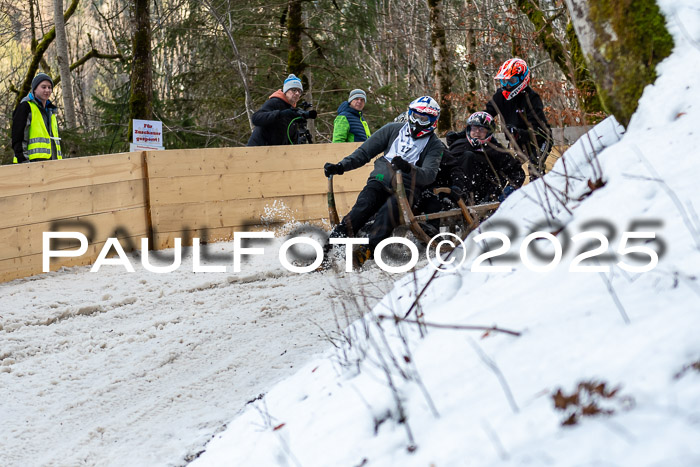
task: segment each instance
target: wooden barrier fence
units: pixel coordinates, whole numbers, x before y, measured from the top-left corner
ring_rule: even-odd
[[[326,161],[338,161],[357,147],[359,143],[343,143],[272,147],[197,149],[125,153],[0,167],[0,282],[42,273],[43,231],[80,231],[90,240],[87,253],[79,257],[52,258],[51,271],[64,266],[88,265],[94,262],[108,238],[116,236],[127,251],[140,247],[142,238],[148,238],[152,249],[162,249],[174,246],[174,238],[183,238],[183,246],[190,245],[194,236],[208,242],[229,240],[234,232],[254,228],[272,222],[289,220],[320,224],[327,218],[327,181],[321,170]],[[350,209],[372,169],[372,163],[335,179],[336,204],[342,215]],[[554,141],[557,146],[548,164],[549,169],[569,141]],[[77,242],[60,241],[58,249],[77,249]]]
[[[107,238],[117,237],[126,250],[140,247],[142,238],[150,238],[155,249],[173,247],[175,237],[187,239],[198,237],[211,241],[231,239],[232,233],[269,221],[293,219],[297,221],[318,223],[327,217],[326,180],[321,171],[326,161],[338,161],[357,147],[357,143],[273,147],[173,150],[116,154],[0,167],[0,282],[42,273],[43,231],[76,231],[84,233],[89,239],[89,251],[80,257],[54,258],[51,263],[52,272],[61,267],[91,264],[95,261]],[[369,164],[338,179],[335,184],[338,208],[345,213],[352,205],[373,166]],[[76,249],[79,243],[62,241],[58,249]]]

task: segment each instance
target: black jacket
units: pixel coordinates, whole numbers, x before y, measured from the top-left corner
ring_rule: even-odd
[[[270,96],[270,97],[252,117],[252,123],[256,125],[246,146],[262,146],[285,145],[292,144],[289,139],[288,134],[293,138],[296,133],[296,125],[291,123],[294,117],[281,116],[280,113],[284,110],[294,108],[281,97],[283,91],[279,90]]]
[[[465,178],[465,191],[473,196],[475,203],[486,202],[497,199],[507,185],[517,189],[523,185],[525,175],[520,163],[512,156],[494,139],[488,142],[486,146],[473,146],[463,133],[448,133],[449,153],[461,163]]]
[[[399,135],[405,124],[392,122],[385,125],[376,132],[352,153],[339,162],[346,172],[363,166],[380,154],[386,154],[391,148],[394,141]],[[424,136],[428,141],[417,162],[412,167],[411,174],[403,174],[405,186],[411,186],[413,178],[417,187],[422,187],[432,183],[435,179],[445,147],[433,131],[430,135]],[[392,182],[395,171],[385,157],[378,157],[374,163],[374,168],[367,182],[374,180],[379,181],[389,191],[393,191]]]
[[[500,89],[496,92],[486,105],[485,111],[495,118],[500,118],[499,111],[503,119],[501,123],[504,132],[513,127],[517,129],[515,133],[516,141],[531,158],[535,151],[543,152],[543,144],[547,144],[544,156],[551,146],[551,130],[544,113],[544,107],[541,98],[531,87],[528,86],[511,100],[506,100]],[[534,131],[534,138],[530,131]]]
[[[433,188],[447,187],[451,187],[455,186],[464,191],[466,187],[467,178],[464,171],[463,157],[456,157],[449,152],[444,152],[435,181],[431,185],[427,187],[431,192]]]

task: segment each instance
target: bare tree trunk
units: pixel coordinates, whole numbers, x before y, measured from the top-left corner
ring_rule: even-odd
[[[69,129],[77,127],[72,86],[72,80],[70,70],[70,66],[63,14],[63,0],[54,0],[54,18],[56,34],[57,61],[62,83],[62,93],[64,112],[65,126]]]
[[[572,22],[567,23],[566,35],[569,48],[569,55],[571,59],[571,65],[573,68],[573,84],[577,91],[577,97],[581,110],[589,114],[604,115],[604,109],[595,83],[587,66],[577,37]]]
[[[466,84],[468,94],[467,101],[467,111],[470,113],[480,110],[482,103],[476,101],[476,93],[479,89],[477,70],[474,58],[477,52],[476,49],[475,29],[473,23],[474,19],[470,17],[466,17],[467,26],[465,42],[466,57],[468,58],[468,61],[466,69]]]
[[[153,94],[151,52],[151,33],[149,0],[134,0],[134,15],[133,19],[134,31],[132,43],[133,51],[130,100],[129,99],[130,114],[129,133],[131,133],[132,119],[152,119],[152,98]]]
[[[15,101],[15,107],[19,104],[22,98],[26,96],[31,90],[31,83],[39,67],[39,63],[43,60],[43,56],[46,51],[55,38],[55,28],[53,28],[43,36],[41,40],[37,42],[34,35],[34,27],[32,27],[32,57],[23,81],[17,93]],[[76,10],[79,0],[73,0],[63,16],[65,23],[69,19]],[[34,24],[33,19],[31,24]]]
[[[442,0],[428,0],[430,12],[431,38],[431,42],[433,54],[432,66],[435,85],[437,92],[437,100],[440,105],[441,109],[440,119],[438,121],[438,130],[444,132],[448,131],[452,129],[452,119],[450,95],[451,91],[451,83],[449,65],[449,54],[447,49],[443,13],[443,5]]]
[[[31,36],[30,49],[33,54],[35,53],[38,43],[36,36],[35,11],[34,13],[34,0],[29,0],[30,14],[30,26]]]
[[[531,21],[537,32],[536,41],[548,54],[551,60],[556,63],[561,71],[577,90],[577,95],[580,108],[585,112],[590,113],[601,112],[602,108],[595,87],[590,79],[585,63],[576,63],[577,51],[581,49],[574,34],[567,34],[569,45],[569,52],[555,35],[551,22],[545,17],[538,0],[516,0],[518,7]]]
[[[296,75],[301,78],[306,66],[303,60],[303,54],[301,38],[303,29],[302,8],[302,0],[289,0],[288,5],[287,25],[288,35],[288,72]]]

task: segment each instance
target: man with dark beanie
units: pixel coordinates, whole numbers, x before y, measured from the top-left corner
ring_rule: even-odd
[[[31,92],[23,98],[13,113],[12,130],[12,145],[14,152],[13,163],[20,163],[61,159],[62,157],[57,121],[57,108],[49,99],[53,90],[53,81],[46,73],[38,73],[31,83]]]

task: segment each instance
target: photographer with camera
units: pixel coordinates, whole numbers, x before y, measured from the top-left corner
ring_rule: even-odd
[[[287,137],[290,144],[313,144],[312,137],[307,127],[307,119],[316,119],[317,113],[315,110],[309,110],[313,105],[305,101],[301,101],[298,105],[301,109],[298,109],[298,116],[288,125],[287,132]]]
[[[306,139],[310,142],[310,135],[306,127],[306,119],[315,119],[317,115],[316,110],[299,110],[297,105],[303,92],[303,87],[300,79],[291,73],[284,82],[283,89],[275,91],[252,117],[252,121],[255,127],[246,146],[264,146],[298,144],[300,139]],[[306,104],[308,109],[310,105]]]

